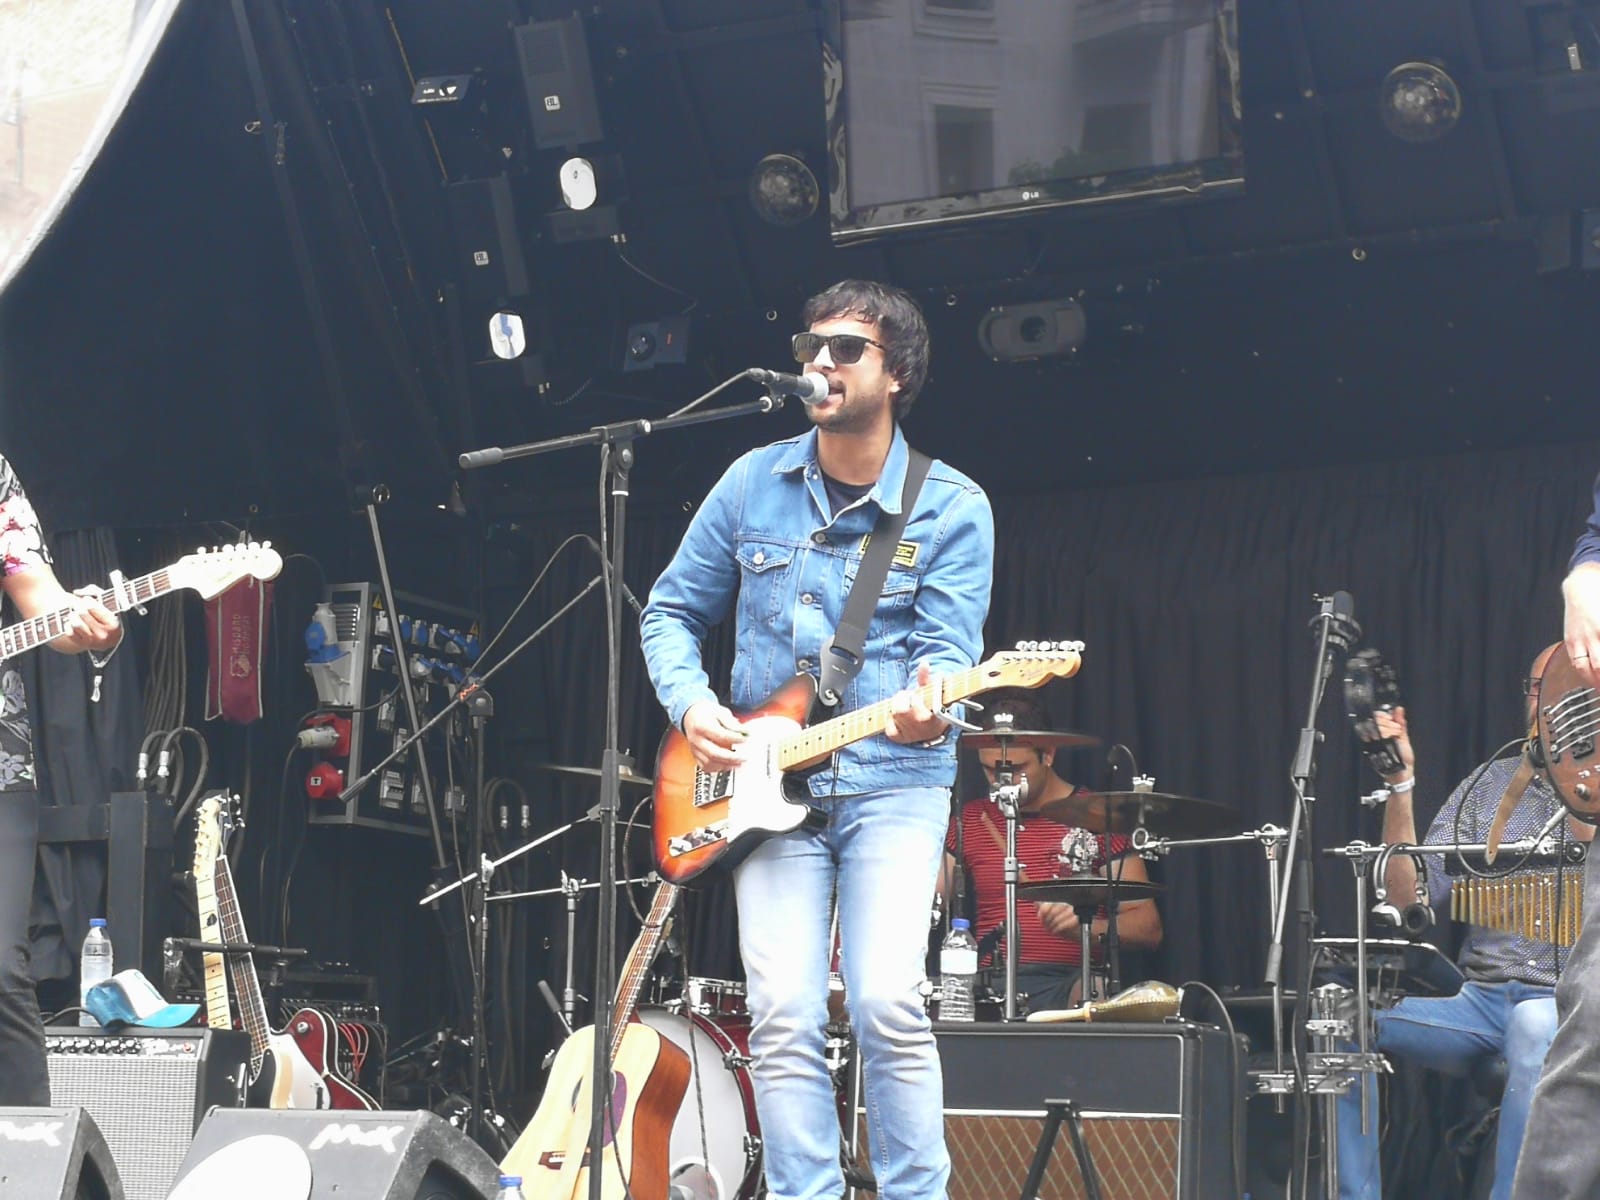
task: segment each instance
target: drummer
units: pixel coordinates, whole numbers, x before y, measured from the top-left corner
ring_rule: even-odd
[[[1074,863],[1104,877],[1109,856],[1114,878],[1148,883],[1144,861],[1131,853],[1126,836],[1098,837],[1042,815],[1040,808],[1083,791],[1055,771],[1055,749],[1021,738],[1005,749],[982,749],[978,755],[990,788],[1009,769],[1012,783],[1028,782],[1016,837],[1022,882],[1072,876]],[[964,801],[959,812],[960,831],[952,820],[939,893],[949,899],[958,850],[968,883],[968,904],[975,914],[973,925],[986,966],[1002,961],[994,952],[1003,934],[1005,914],[1005,813],[987,793]],[[1066,1008],[1077,1002],[1076,987],[1081,976],[1080,921],[1073,907],[1067,903],[1018,901],[1018,929],[1021,946],[1016,986],[1028,999],[1018,1012]],[[1120,951],[1143,951],[1160,946],[1162,922],[1153,899],[1118,903],[1117,932]],[[1047,731],[1051,727],[1042,703],[1030,692],[992,694],[983,715],[985,728],[993,728],[998,715],[1007,714],[1014,731]],[[1093,962],[1104,962],[1107,927],[1107,911],[1101,908],[1091,925]]]

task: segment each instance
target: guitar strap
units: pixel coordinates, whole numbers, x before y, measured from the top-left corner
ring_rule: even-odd
[[[831,708],[838,705],[848,684],[861,669],[866,635],[912,507],[931,466],[929,457],[910,447],[899,512],[881,510],[836,630],[823,645],[820,656],[821,668],[818,695],[823,704]]]

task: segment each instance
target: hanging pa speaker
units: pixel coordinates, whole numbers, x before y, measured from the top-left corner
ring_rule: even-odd
[[[569,147],[602,141],[604,134],[595,91],[584,24],[579,15],[562,19],[530,22],[513,28],[518,59],[525,87],[536,148],[543,149]]]
[[[462,1132],[431,1112],[359,1111],[282,1111],[250,1109],[216,1111],[209,1115],[198,1130],[167,1200],[213,1200],[254,1195],[240,1186],[242,1180],[271,1180],[273,1198],[304,1200],[491,1200],[498,1188],[497,1164]]]
[[[0,1196],[31,1200],[124,1200],[124,1193],[112,1155],[93,1118],[81,1107],[64,1108],[0,1108]]]

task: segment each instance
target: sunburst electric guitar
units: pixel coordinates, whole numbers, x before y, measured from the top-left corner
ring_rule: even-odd
[[[670,1135],[691,1074],[688,1054],[648,1025],[631,1021],[646,973],[657,951],[679,889],[669,882],[659,885],[652,906],[623,968],[617,990],[609,1052],[612,1075],[600,1193],[606,1200],[667,1200],[670,1177]],[[521,1176],[528,1200],[575,1200],[588,1195],[588,1157],[594,1089],[594,1026],[575,1031],[557,1052],[539,1108],[501,1164],[503,1173]]]
[[[696,764],[687,739],[677,730],[668,731],[658,751],[655,772],[654,854],[662,878],[684,885],[714,865],[733,866],[765,838],[818,822],[824,814],[808,802],[789,800],[783,789],[786,775],[822,762],[838,749],[884,731],[892,701],[882,701],[812,725],[805,725],[816,701],[816,681],[810,674],[796,675],[757,708],[739,717],[749,737],[740,747],[747,763],[732,772],[707,772]],[[1016,650],[997,654],[975,667],[951,674],[917,690],[929,708],[940,708],[999,687],[1038,687],[1049,679],[1073,676],[1081,665],[1082,642],[1021,643]]]
[[[319,1109],[331,1108],[334,1100],[320,1070],[309,1061],[290,1034],[271,1031],[252,956],[207,954],[205,959],[207,1019],[211,1027],[232,1028],[225,974],[229,977],[238,996],[242,1023],[250,1038],[249,1089],[252,1107]],[[223,796],[211,796],[201,804],[196,831],[196,887],[202,940],[215,944],[234,945],[248,942],[226,856],[222,852],[225,807]]]

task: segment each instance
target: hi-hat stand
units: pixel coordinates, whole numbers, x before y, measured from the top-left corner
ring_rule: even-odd
[[[583,433],[509,447],[490,447],[460,454],[459,465],[468,470],[541,454],[589,446],[599,447],[611,503],[609,531],[602,503],[602,541],[610,543],[603,576],[606,598],[608,645],[605,747],[601,760],[599,897],[593,1010],[594,1046],[589,1162],[604,1163],[612,1113],[609,1058],[616,949],[616,891],[617,815],[619,810],[622,756],[620,745],[620,689],[626,519],[630,472],[635,460],[635,444],[640,438],[678,428],[776,411],[782,406],[782,396],[769,384],[768,394],[758,401],[693,412],[702,402],[753,375],[740,371],[675,413],[659,420],[638,419],[597,426]],[[597,1168],[588,1173],[590,1200],[601,1200],[604,1174]]]

